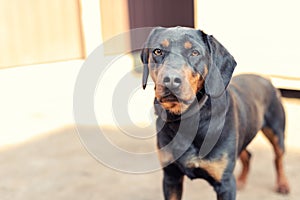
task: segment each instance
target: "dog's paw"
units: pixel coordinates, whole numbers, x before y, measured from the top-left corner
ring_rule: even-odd
[[[246,180],[238,178],[236,181],[236,184],[237,190],[243,190],[245,188],[246,184]]]
[[[290,188],[288,182],[286,180],[282,180],[284,181],[279,182],[276,187],[276,192],[280,193],[281,194],[289,194],[290,192]]]

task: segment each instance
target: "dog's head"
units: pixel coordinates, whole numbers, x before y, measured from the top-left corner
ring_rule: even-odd
[[[158,27],[152,30],[146,42],[141,54],[141,59],[144,65],[143,76],[143,88],[147,87],[146,86],[149,73],[155,84],[155,96],[157,100],[163,108],[174,114],[181,114],[190,106],[195,99],[197,92],[204,88],[205,92],[209,97],[216,98],[222,95],[226,88],[230,80],[236,64],[235,60],[227,50],[212,36],[208,35],[201,31],[190,28],[181,27],[167,28]]]

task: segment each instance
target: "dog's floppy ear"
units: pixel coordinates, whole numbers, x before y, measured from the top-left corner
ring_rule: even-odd
[[[141,52],[141,59],[143,63],[143,74],[142,83],[143,89],[145,89],[147,84],[147,80],[149,75],[149,71],[148,64],[149,55],[151,48],[154,48],[151,46],[151,42],[156,38],[158,33],[166,29],[167,28],[161,27],[156,27],[152,29],[148,37],[146,42],[145,43],[144,47]]]
[[[149,75],[148,60],[149,54],[149,49],[147,48],[143,48],[141,52],[141,55],[140,55],[143,65],[143,72],[142,83],[143,89],[145,89],[147,84],[147,80]]]
[[[206,35],[206,34],[202,32],[203,36],[203,39],[207,46],[210,53],[210,63],[208,71],[208,74],[205,80],[205,90],[207,95],[214,98],[221,96],[227,87],[230,81],[235,67],[237,63],[236,62],[233,57],[222,45],[222,44],[217,41],[214,37],[210,35]]]

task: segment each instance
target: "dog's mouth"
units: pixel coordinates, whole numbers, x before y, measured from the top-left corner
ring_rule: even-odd
[[[192,100],[186,100],[182,98],[178,95],[176,95],[170,92],[169,92],[165,94],[159,98],[160,103],[182,103],[188,105],[192,103],[194,101]]]
[[[160,100],[161,103],[170,102],[178,102],[181,100],[173,94],[172,93],[168,93],[170,94],[167,94],[161,97]]]

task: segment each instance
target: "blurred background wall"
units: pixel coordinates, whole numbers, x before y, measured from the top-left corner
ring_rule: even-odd
[[[55,62],[63,60],[80,59],[84,58],[84,44],[82,32],[81,15],[79,0],[53,0],[49,1],[31,0],[0,0],[0,44],[0,68],[48,62]]]
[[[160,26],[188,26],[202,29],[209,34],[213,34],[232,52],[239,64],[238,72],[250,71],[269,75],[276,79],[295,80],[300,77],[298,55],[300,51],[300,29],[297,25],[300,15],[297,9],[300,3],[296,0],[278,1],[266,0],[262,1],[256,0],[244,2],[236,0],[221,1],[215,0],[130,0],[92,0],[88,1],[80,0],[55,0],[51,1],[29,0],[0,0],[0,7],[0,53],[0,68],[69,60],[82,59],[86,58],[93,49],[101,42],[133,28]],[[296,80],[293,84],[283,84],[277,86],[284,87],[300,88]],[[125,41],[124,46],[131,42]]]
[[[0,87],[1,93],[0,120],[7,122],[0,127],[2,141],[14,141],[17,135],[21,138],[68,124],[73,124],[73,91],[77,76],[84,61],[96,47],[114,36],[128,31],[133,28],[148,26],[187,26],[201,29],[209,34],[213,34],[234,56],[238,63],[235,73],[251,72],[263,74],[271,78],[277,87],[296,90],[300,90],[300,63],[298,55],[300,51],[300,29],[298,25],[300,14],[297,9],[300,5],[298,0],[275,1],[267,0],[261,1],[257,0],[247,1],[229,0],[225,1],[213,0],[55,0],[48,1],[35,0],[0,0]],[[116,73],[124,72],[132,70],[136,62],[140,62],[138,57],[124,57],[114,64],[120,67],[112,75],[108,74],[107,91],[112,91]],[[151,113],[152,97],[142,101],[138,97],[133,103],[132,116],[144,116],[145,105],[144,101],[149,101],[147,109]],[[105,52],[109,54],[118,54],[132,44],[130,36],[116,45],[120,52]],[[105,112],[111,112],[111,99],[106,99],[103,103]],[[107,115],[100,119],[105,124],[112,124],[113,119]],[[147,91],[136,96],[153,96],[153,88],[149,87]],[[133,79],[140,80],[140,70],[131,75]],[[140,122],[146,119],[138,117]]]

